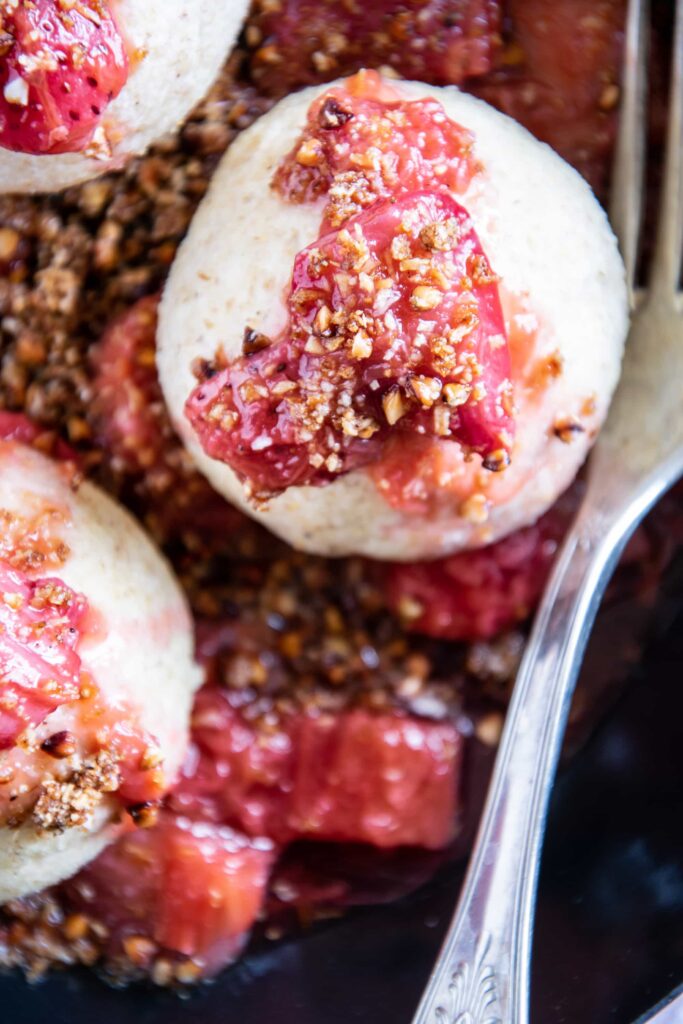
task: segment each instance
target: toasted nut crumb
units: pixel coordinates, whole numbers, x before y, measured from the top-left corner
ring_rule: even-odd
[[[75,754],[77,749],[76,740],[74,736],[69,732],[65,730],[53,734],[44,741],[41,745],[41,749],[52,757],[59,759],[67,758]]]
[[[255,330],[250,327],[246,327],[244,331],[242,347],[244,355],[252,355],[262,350],[271,344],[271,339],[265,335]]]
[[[296,155],[296,159],[298,163],[304,166],[319,166],[322,162],[323,156],[320,144],[317,140],[312,138],[304,140],[299,148]]]
[[[342,126],[352,119],[354,115],[343,107],[335,98],[331,97],[326,99],[321,108],[318,115],[318,121],[322,129],[327,130],[333,130]]]
[[[361,330],[354,336],[351,348],[351,354],[353,358],[358,359],[368,358],[372,353],[373,347],[371,338],[365,332]]]
[[[460,510],[460,514],[469,521],[476,525],[485,523],[488,519],[489,511],[489,505],[485,495],[479,493],[475,493],[461,503]]]
[[[492,472],[500,472],[509,466],[511,460],[509,453],[505,448],[497,449],[490,453],[484,458],[482,463],[484,468]]]
[[[433,410],[434,429],[436,434],[443,437],[449,436],[451,432],[450,423],[451,414],[448,407],[444,405],[436,405]]]
[[[569,416],[558,418],[553,425],[553,434],[565,444],[571,443],[577,436],[585,432],[585,428],[579,420],[573,417]]]
[[[413,291],[410,300],[410,304],[413,309],[423,311],[434,309],[439,306],[443,298],[443,294],[439,289],[424,285],[418,285]]]
[[[475,734],[477,738],[481,742],[487,746],[493,747],[497,746],[501,735],[504,722],[503,715],[499,712],[495,711],[483,716],[476,722],[475,729]]]
[[[469,397],[471,389],[470,386],[452,382],[444,385],[443,392],[446,403],[451,407],[457,407],[466,403]]]
[[[122,944],[124,951],[131,961],[138,966],[142,966],[146,965],[157,951],[157,946],[150,938],[138,935],[124,937]]]
[[[150,828],[158,822],[159,810],[158,804],[151,802],[146,802],[130,806],[127,810],[131,817],[137,826],[141,828]]]
[[[437,378],[420,375],[416,375],[410,379],[410,386],[413,392],[422,405],[429,408],[437,401],[440,396],[442,387],[442,382]]]
[[[382,403],[385,416],[390,426],[398,422],[405,414],[408,411],[401,393],[398,387],[393,387],[383,396]]]
[[[459,222],[454,217],[442,222],[436,222],[426,225],[420,232],[420,240],[427,249],[438,251],[448,251],[456,246],[461,236],[461,228]]]
[[[68,916],[63,925],[63,932],[65,936],[69,941],[73,941],[81,939],[85,937],[89,930],[89,919],[83,914],[75,913]]]
[[[0,260],[9,261],[13,258],[19,245],[20,239],[18,232],[11,228],[5,227],[0,229]]]
[[[612,83],[605,86],[600,96],[598,103],[601,110],[606,111],[612,110],[618,105],[620,97],[620,90],[618,85]]]

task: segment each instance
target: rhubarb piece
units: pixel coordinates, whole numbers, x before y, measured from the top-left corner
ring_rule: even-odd
[[[231,705],[225,691],[211,685],[200,692],[195,705],[193,735],[196,749],[170,802],[177,812],[234,825],[250,835],[268,835],[281,844],[300,838],[367,843],[378,847],[419,846],[437,850],[447,845],[454,835],[457,818],[462,739],[451,722],[433,722],[397,713],[375,714],[359,709],[333,714],[299,712],[283,716],[276,728],[254,726]]]
[[[151,969],[155,960],[168,960],[168,954],[185,968],[177,970],[178,980],[195,981],[204,975],[215,973],[238,956],[261,907],[274,853],[274,845],[266,840],[251,841],[227,828],[165,815],[156,826],[126,835],[63,888],[71,905],[106,925],[109,936],[107,944],[109,956],[124,953],[136,967]],[[161,965],[155,974],[161,979]]]
[[[528,618],[533,612],[543,592],[555,555],[580,501],[581,487],[576,485],[540,519],[494,544],[480,549],[463,552],[431,562],[397,563],[379,569],[389,604],[409,630],[440,639],[471,641],[490,639]]]
[[[25,574],[0,561],[0,750],[12,747],[21,733],[28,727],[40,724],[54,708],[79,698],[81,684],[81,661],[76,651],[87,606],[85,599],[57,579],[30,580]]]

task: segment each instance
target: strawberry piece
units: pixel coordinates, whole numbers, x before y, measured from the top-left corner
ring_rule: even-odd
[[[286,0],[275,7],[269,3],[255,3],[252,21],[259,42],[251,58],[252,74],[260,86],[271,93],[282,94],[302,85],[317,83],[351,73],[362,67],[392,66],[405,78],[429,82],[460,84],[471,77],[487,73],[499,46],[502,18],[501,3],[497,0],[422,0],[418,3],[407,3],[403,0],[375,0],[371,4],[321,3],[317,0]]]
[[[231,533],[243,523],[244,517],[232,506],[221,498],[191,465],[174,431],[163,399],[155,362],[157,314],[159,294],[143,297],[111,322],[92,352],[94,398],[92,411],[98,445],[104,450],[114,474],[135,490],[135,494],[144,498],[145,509],[153,511],[157,533],[160,526],[162,536],[176,536],[190,528],[213,537]]]
[[[185,410],[208,455],[227,463],[261,494],[276,493],[292,485],[328,483],[336,475],[379,461],[386,440],[395,433],[446,437],[483,456],[486,469],[503,469],[515,434],[510,401],[510,358],[497,283],[466,211],[446,192],[425,190],[402,193],[374,204],[296,255],[290,295],[290,321],[286,337],[210,376],[192,393]],[[377,281],[391,282],[391,288],[367,294],[347,269],[350,286],[343,295],[337,283],[342,268],[348,268],[348,238],[360,238]],[[332,338],[333,346],[311,355],[309,343],[323,314],[329,319],[331,311],[351,334]],[[416,288],[412,271],[400,267],[428,259],[445,286]],[[305,418],[309,395],[324,394],[327,416]],[[403,253],[397,261],[397,240]]]
[[[0,145],[12,150],[34,154],[51,154],[83,151],[90,143],[108,105],[120,92],[128,77],[129,64],[125,44],[108,4],[103,0],[81,0],[72,6],[53,0],[19,0],[16,6],[5,5],[0,25],[3,43],[0,60]]]
[[[125,835],[63,887],[69,903],[101,921],[109,929],[109,954],[116,954],[123,948],[140,967],[148,966],[153,956],[161,951],[197,961],[205,974],[215,973],[239,954],[263,902],[265,889],[275,854],[273,845],[266,840],[251,841],[227,828],[164,815],[157,825]]]
[[[399,563],[380,568],[389,605],[399,615],[410,630],[441,639],[470,641],[489,639],[529,617],[540,599],[557,550],[578,504],[578,494],[576,486],[532,526],[519,530],[500,541],[485,548],[463,552],[433,562]]]
[[[55,579],[30,580],[25,574],[0,562],[0,750],[12,747],[21,733],[30,725],[38,725],[54,708],[79,698],[81,677],[81,660],[76,652],[87,607],[86,600]]]
[[[170,802],[179,813],[227,822],[251,835],[269,835],[282,844],[299,838],[366,843],[385,848],[413,845],[438,850],[450,842],[456,823],[462,740],[452,723],[427,721],[395,713],[373,714],[360,709],[319,715],[301,712],[284,715],[278,728],[262,730],[250,724],[229,702],[227,690],[208,685],[199,693],[195,707],[193,736],[195,747]]]

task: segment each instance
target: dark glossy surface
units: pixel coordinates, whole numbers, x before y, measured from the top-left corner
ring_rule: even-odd
[[[562,774],[554,794],[542,872],[534,967],[534,1024],[628,1024],[683,980],[683,612],[674,613],[682,573],[669,574],[669,597],[665,593],[658,609],[659,633],[613,711]],[[172,994],[142,988],[113,992],[87,973],[67,973],[30,988],[17,977],[0,977],[0,1021],[4,1024],[180,1024],[295,1024],[408,1024],[452,909],[461,866],[449,865],[426,887],[393,905],[355,911],[342,920],[320,925],[299,939],[258,945],[240,965],[185,1001]]]

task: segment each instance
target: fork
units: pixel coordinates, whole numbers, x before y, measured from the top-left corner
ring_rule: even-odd
[[[533,626],[516,681],[480,826],[454,919],[412,1024],[524,1024],[528,1021],[531,948],[536,889],[547,808],[575,682],[599,603],[627,540],[644,515],[683,472],[683,297],[679,290],[683,228],[683,0],[676,2],[670,105],[664,175],[653,258],[646,290],[636,291],[645,155],[648,8],[645,0],[630,0],[627,17],[622,99],[610,215],[625,261],[632,316],[621,379],[606,423],[589,460],[585,498],[560,551]]]

